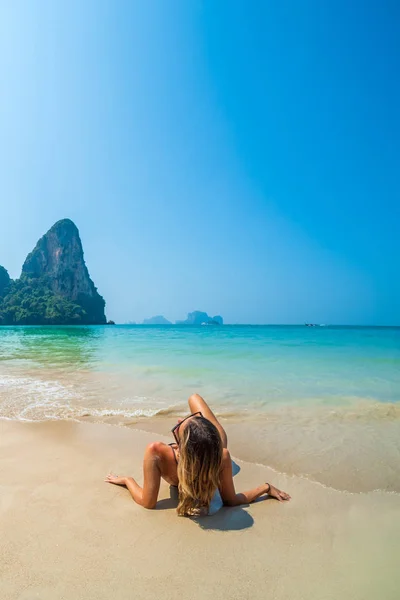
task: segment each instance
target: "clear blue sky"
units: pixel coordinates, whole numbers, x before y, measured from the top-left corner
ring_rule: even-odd
[[[27,253],[53,222],[66,216],[74,220],[80,229],[89,271],[107,302],[107,317],[123,322],[160,314],[174,320],[195,309],[223,315],[228,323],[301,323],[307,321],[330,323],[400,324],[399,242],[400,158],[400,4],[395,1],[225,1],[212,0],[128,1],[58,1],[4,2],[0,10],[0,165],[1,207],[0,262],[16,278]]]

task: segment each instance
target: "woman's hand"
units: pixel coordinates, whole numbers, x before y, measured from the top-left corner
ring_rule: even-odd
[[[120,477],[111,473],[109,474],[108,474],[105,480],[105,482],[112,483],[112,484],[126,486],[127,477],[124,476]]]
[[[270,496],[276,499],[281,502],[285,501],[289,501],[292,497],[290,495],[269,484],[269,489],[267,493]]]

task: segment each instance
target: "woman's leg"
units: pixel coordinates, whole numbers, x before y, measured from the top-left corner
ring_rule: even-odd
[[[227,449],[227,437],[226,433],[224,429],[206,402],[199,394],[194,394],[190,396],[188,401],[191,412],[194,413],[199,411],[202,412],[203,416],[213,423],[217,428],[220,434],[223,443],[223,447]]]

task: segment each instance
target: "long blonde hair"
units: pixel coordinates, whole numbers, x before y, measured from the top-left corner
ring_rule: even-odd
[[[220,435],[215,425],[203,416],[198,416],[189,420],[181,433],[179,447],[178,478],[179,503],[177,509],[178,515],[183,516],[199,515],[208,510],[212,497],[219,484],[223,448]]]

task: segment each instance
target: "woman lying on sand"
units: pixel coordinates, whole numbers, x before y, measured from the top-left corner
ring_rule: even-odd
[[[214,494],[218,488],[225,505],[236,506],[249,503],[266,494],[280,501],[290,500],[290,496],[268,483],[263,484],[246,492],[236,494],[232,474],[232,462],[227,446],[227,434],[205,401],[201,396],[194,394],[189,399],[189,407],[192,414],[184,419],[179,419],[172,431],[177,443],[168,445],[162,442],[153,442],[147,446],[144,457],[144,479],[143,488],[131,477],[120,477],[109,474],[105,481],[113,484],[126,486],[135,502],[149,510],[156,507],[161,477],[172,486],[177,486],[179,494],[178,515],[187,516],[208,513],[209,505]]]

